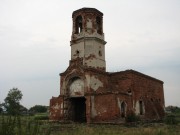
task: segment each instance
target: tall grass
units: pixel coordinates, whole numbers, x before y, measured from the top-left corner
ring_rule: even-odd
[[[41,122],[30,117],[24,116],[7,116],[1,115],[0,118],[0,135],[50,135],[50,126],[45,124],[41,125],[43,124]]]
[[[38,120],[42,118],[41,114],[35,117],[36,116],[6,116],[2,115],[1,117],[0,115],[0,135],[180,135],[180,127],[179,123],[175,125],[176,124],[169,125],[165,123],[140,123],[134,126],[119,125],[103,124],[98,125],[96,124],[80,124],[74,123],[68,124],[56,123],[46,120]]]
[[[126,127],[122,125],[95,125],[77,124],[69,124],[56,126],[55,131],[54,129],[51,133],[51,135],[179,135],[180,133],[180,126],[177,125],[172,128],[171,126],[165,124],[161,124],[157,123],[159,124],[148,125],[144,126],[143,125],[135,127]]]

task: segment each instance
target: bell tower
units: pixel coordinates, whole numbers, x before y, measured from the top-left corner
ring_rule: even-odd
[[[94,8],[81,8],[81,9],[74,11],[72,15],[73,26],[71,40],[71,61],[78,60],[76,59],[81,59],[82,61],[83,66],[98,69],[105,71],[106,70],[105,53],[105,47],[106,41],[104,41],[103,24],[103,13]]]

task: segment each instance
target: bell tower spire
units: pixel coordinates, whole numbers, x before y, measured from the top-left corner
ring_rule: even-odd
[[[94,8],[81,8],[81,9],[74,11],[72,15],[73,25],[71,40],[71,61],[81,58],[83,66],[99,69],[105,71],[106,67],[105,56],[105,47],[106,41],[104,41],[103,24],[103,13],[98,10]]]

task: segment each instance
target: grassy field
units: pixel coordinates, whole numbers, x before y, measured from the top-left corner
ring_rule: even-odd
[[[94,125],[76,124],[69,124],[67,125],[57,125],[53,127],[55,129],[52,129],[51,135],[180,135],[180,127],[179,125],[173,126],[166,125],[164,124],[160,124],[142,125],[135,127],[128,127],[120,125]]]
[[[131,126],[128,124],[123,125],[101,124],[78,124],[76,123],[66,124],[51,122],[43,119],[47,119],[47,114],[38,114],[34,116],[19,116],[21,117],[0,116],[0,135],[180,135],[180,124],[179,122],[175,124],[157,123],[145,123],[131,124]],[[179,115],[176,115],[177,118],[179,118]]]

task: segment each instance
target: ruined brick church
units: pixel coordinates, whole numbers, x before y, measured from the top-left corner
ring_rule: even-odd
[[[98,10],[94,8],[81,8],[81,9],[74,11],[72,15],[73,26],[71,39],[70,43],[71,49],[71,59],[69,62],[69,66],[66,71],[60,74],[60,95],[57,97],[52,97],[50,100],[50,113],[49,118],[52,120],[64,121],[85,122],[89,123],[104,122],[110,122],[115,121],[122,120],[129,115],[133,113],[137,115],[142,119],[161,119],[164,115],[164,101],[163,82],[157,79],[133,70],[128,70],[117,72],[106,72],[105,50],[105,46],[106,42],[104,39],[103,24],[103,13]]]

